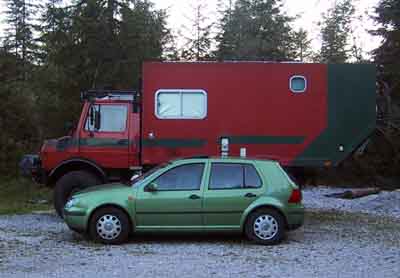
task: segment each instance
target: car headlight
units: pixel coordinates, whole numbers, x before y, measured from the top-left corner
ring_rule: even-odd
[[[71,199],[66,203],[65,208],[66,209],[68,209],[72,207],[78,203],[78,199],[77,198],[73,198]]]

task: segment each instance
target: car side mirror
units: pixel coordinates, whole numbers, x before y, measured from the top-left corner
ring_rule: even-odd
[[[153,183],[149,183],[151,184],[146,185],[144,189],[144,191],[149,192],[154,192],[158,191],[158,187],[157,184]]]

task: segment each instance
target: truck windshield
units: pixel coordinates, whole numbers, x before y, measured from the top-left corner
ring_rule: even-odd
[[[132,185],[135,186],[141,181],[145,179],[147,177],[151,175],[157,171],[169,165],[171,163],[164,163],[155,167],[143,174],[137,177],[132,180]]]

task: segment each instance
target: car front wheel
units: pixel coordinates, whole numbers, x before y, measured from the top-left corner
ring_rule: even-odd
[[[127,241],[131,228],[129,219],[125,212],[117,208],[111,207],[106,207],[98,209],[91,218],[90,222],[89,233],[91,237],[94,241],[103,243],[108,244],[120,244]]]
[[[283,239],[285,235],[285,222],[283,217],[280,213],[275,210],[271,209],[262,209],[252,213],[249,217],[246,223],[245,230],[246,235],[250,240],[255,242],[259,244],[270,245],[276,244],[280,243]]]

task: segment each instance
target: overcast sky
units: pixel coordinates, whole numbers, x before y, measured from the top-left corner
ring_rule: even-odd
[[[318,49],[320,44],[319,35],[319,28],[317,24],[321,17],[322,13],[332,6],[335,0],[284,0],[286,10],[289,15],[294,16],[299,15],[299,19],[294,24],[294,28],[304,28],[310,33],[310,37],[313,41],[313,48]],[[355,37],[363,49],[367,52],[375,48],[379,45],[379,39],[368,34],[367,30],[373,29],[373,22],[369,19],[369,15],[373,14],[373,9],[380,0],[353,0],[357,11],[357,16],[361,17],[361,22],[353,27]],[[157,8],[166,9],[169,15],[168,22],[169,26],[173,29],[175,34],[178,34],[178,30],[182,30],[184,25],[189,25],[189,17],[191,17],[192,7],[200,0],[153,0]],[[201,3],[207,4],[207,16],[212,20],[218,17],[217,6],[218,0],[202,0]],[[5,7],[5,0],[0,0],[0,12],[4,11]],[[4,13],[1,13],[2,22],[4,19]]]
[[[319,29],[317,22],[321,20],[321,14],[325,12],[334,5],[335,0],[284,0],[286,12],[291,16],[300,16],[294,23],[294,28],[305,28],[309,33],[310,37],[313,41],[313,48],[317,50],[320,46]],[[352,0],[356,8],[356,16],[361,18],[361,21],[353,26],[354,34],[358,43],[367,52],[374,50],[379,44],[379,39],[373,36],[369,35],[367,31],[374,28],[374,24],[369,16],[373,14],[373,9],[380,0]],[[186,18],[191,16],[193,6],[200,0],[154,0],[156,7],[160,8],[167,9],[169,15],[169,24],[174,31],[182,29],[182,26],[189,25],[190,21]],[[207,4],[208,14],[208,18],[215,19],[218,15],[217,9],[218,0],[202,0],[201,3]],[[228,0],[224,2],[229,2]]]

